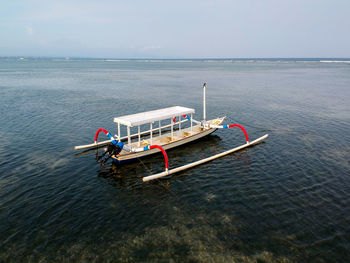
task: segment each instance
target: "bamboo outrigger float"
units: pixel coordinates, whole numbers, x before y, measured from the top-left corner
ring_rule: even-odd
[[[162,152],[165,159],[165,171],[154,175],[143,177],[144,182],[156,179],[185,170],[221,157],[234,152],[258,143],[268,137],[268,133],[253,141],[249,141],[249,137],[244,127],[238,124],[226,125],[221,125],[226,117],[222,117],[210,120],[206,120],[206,83],[203,84],[203,120],[199,121],[193,120],[194,109],[180,106],[176,106],[152,111],[118,117],[114,118],[114,122],[117,123],[117,134],[113,137],[109,132],[104,129],[97,130],[94,143],[80,146],[75,146],[74,149],[90,149],[103,146],[108,145],[108,150],[102,155],[109,154],[104,162],[110,158],[116,162],[121,163],[148,156],[155,153]],[[200,139],[222,128],[232,128],[238,126],[245,134],[246,144],[240,146],[216,155],[176,168],[168,170],[168,159],[166,150]],[[97,142],[98,136],[101,131],[105,133],[109,138],[109,140]],[[127,135],[123,137],[121,135],[121,125],[126,125]],[[141,131],[141,125],[149,125],[149,130]],[[130,129],[137,126],[137,133],[131,134]],[[170,120],[170,124],[162,125],[166,120]],[[158,125],[158,128],[153,128],[154,123]],[[143,136],[150,135],[145,139]],[[178,117],[178,122],[175,121]]]

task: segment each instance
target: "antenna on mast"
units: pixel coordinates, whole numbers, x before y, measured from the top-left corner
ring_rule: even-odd
[[[206,87],[207,83],[205,82],[204,81],[203,88],[203,120],[205,123],[206,119]]]

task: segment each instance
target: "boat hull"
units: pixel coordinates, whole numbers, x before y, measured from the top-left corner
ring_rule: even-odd
[[[209,135],[217,130],[216,128],[211,128],[209,129],[205,129],[201,132],[191,135],[180,140],[177,140],[164,145],[161,145],[163,149],[167,150],[186,144],[197,140]],[[125,154],[118,156],[113,156],[111,157],[114,162],[121,163],[129,162],[135,160],[139,158],[143,158],[156,153],[160,153],[160,150],[156,148],[149,150],[140,152],[130,153]]]

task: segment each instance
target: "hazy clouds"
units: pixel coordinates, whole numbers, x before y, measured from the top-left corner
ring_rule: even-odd
[[[0,56],[70,56],[132,58],[179,58],[220,57],[350,57],[350,38],[348,33],[350,25],[350,1],[346,0],[240,0],[164,1],[157,0],[141,1],[67,1],[47,1],[43,0],[23,1],[14,0],[3,2],[0,11]]]

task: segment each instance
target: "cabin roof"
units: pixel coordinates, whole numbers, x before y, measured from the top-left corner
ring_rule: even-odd
[[[138,113],[137,114],[127,115],[119,117],[114,118],[114,122],[122,124],[130,127],[148,123],[152,123],[156,121],[162,120],[188,114],[194,113],[195,111],[194,109],[180,106],[172,106],[174,107],[170,107],[156,110]]]

